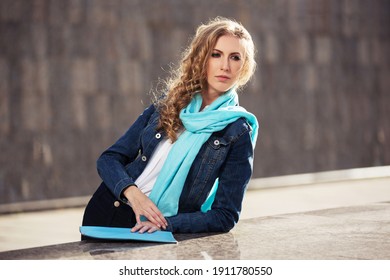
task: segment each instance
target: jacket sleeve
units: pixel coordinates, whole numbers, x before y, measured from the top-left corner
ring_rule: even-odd
[[[136,178],[132,178],[126,171],[126,165],[135,160],[138,155],[141,148],[141,133],[148,123],[151,116],[155,112],[155,108],[152,104],[142,113],[124,135],[118,139],[116,143],[115,143],[101,154],[97,161],[97,166],[98,174],[114,195],[119,199],[121,199],[121,195],[123,190],[130,185],[134,184]]]
[[[250,137],[250,131],[240,136],[236,142],[232,144],[232,147],[219,174],[219,184],[214,201],[210,210],[205,213],[200,211],[189,213],[179,213],[175,216],[166,218],[169,225],[167,230],[177,233],[215,232],[227,232],[233,228],[238,221],[241,210],[243,197],[248,183],[252,174],[253,166],[253,148]]]

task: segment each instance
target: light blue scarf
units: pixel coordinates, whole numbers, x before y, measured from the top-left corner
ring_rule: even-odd
[[[180,118],[184,126],[185,130],[174,144],[171,149],[149,197],[157,206],[164,216],[169,217],[177,214],[179,200],[185,181],[191,166],[202,145],[206,142],[213,132],[219,131],[223,129],[229,124],[235,121],[241,117],[245,117],[252,128],[252,134],[251,138],[254,147],[256,143],[258,128],[258,123],[256,117],[252,114],[248,112],[242,107],[238,106],[238,96],[235,90],[232,89],[221,96],[202,111],[200,111],[202,100],[200,93],[195,94],[189,105],[181,111]],[[205,212],[209,210],[213,202],[218,185],[218,179],[217,179],[207,199],[202,206],[201,211]]]

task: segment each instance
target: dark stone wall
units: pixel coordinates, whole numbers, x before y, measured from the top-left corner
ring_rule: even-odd
[[[1,0],[0,8],[0,203],[6,203],[75,196],[91,194],[100,181],[95,170],[95,162],[100,153],[121,135],[150,101],[149,92],[157,86],[159,78],[165,78],[170,67],[175,64],[198,24],[219,15],[234,18],[243,23],[252,34],[258,49],[258,69],[254,78],[241,95],[241,104],[258,116],[261,126],[260,136],[256,152],[254,177],[261,177],[390,164],[390,69],[389,65],[390,1],[290,0],[249,0],[245,1],[225,0],[167,0],[163,1],[125,0]]]

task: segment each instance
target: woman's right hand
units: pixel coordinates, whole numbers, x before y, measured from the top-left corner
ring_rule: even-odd
[[[154,203],[143,193],[135,186],[129,186],[123,193],[123,194],[129,202],[135,214],[136,219],[137,223],[142,225],[142,222],[140,218],[141,215],[147,218],[148,220],[159,228],[163,228],[165,230],[168,225],[167,221],[163,215]]]

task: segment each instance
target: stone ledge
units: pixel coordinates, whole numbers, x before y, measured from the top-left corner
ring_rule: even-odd
[[[165,244],[133,242],[82,241],[42,247],[4,252],[0,252],[0,259],[103,259],[171,259],[229,259],[310,260],[314,259],[327,260],[349,259],[356,260],[362,259],[371,260],[390,260],[390,227],[388,220],[390,213],[390,202],[383,202],[351,207],[347,207],[292,214],[249,219],[240,221],[231,232],[222,234],[174,234],[179,244]]]

